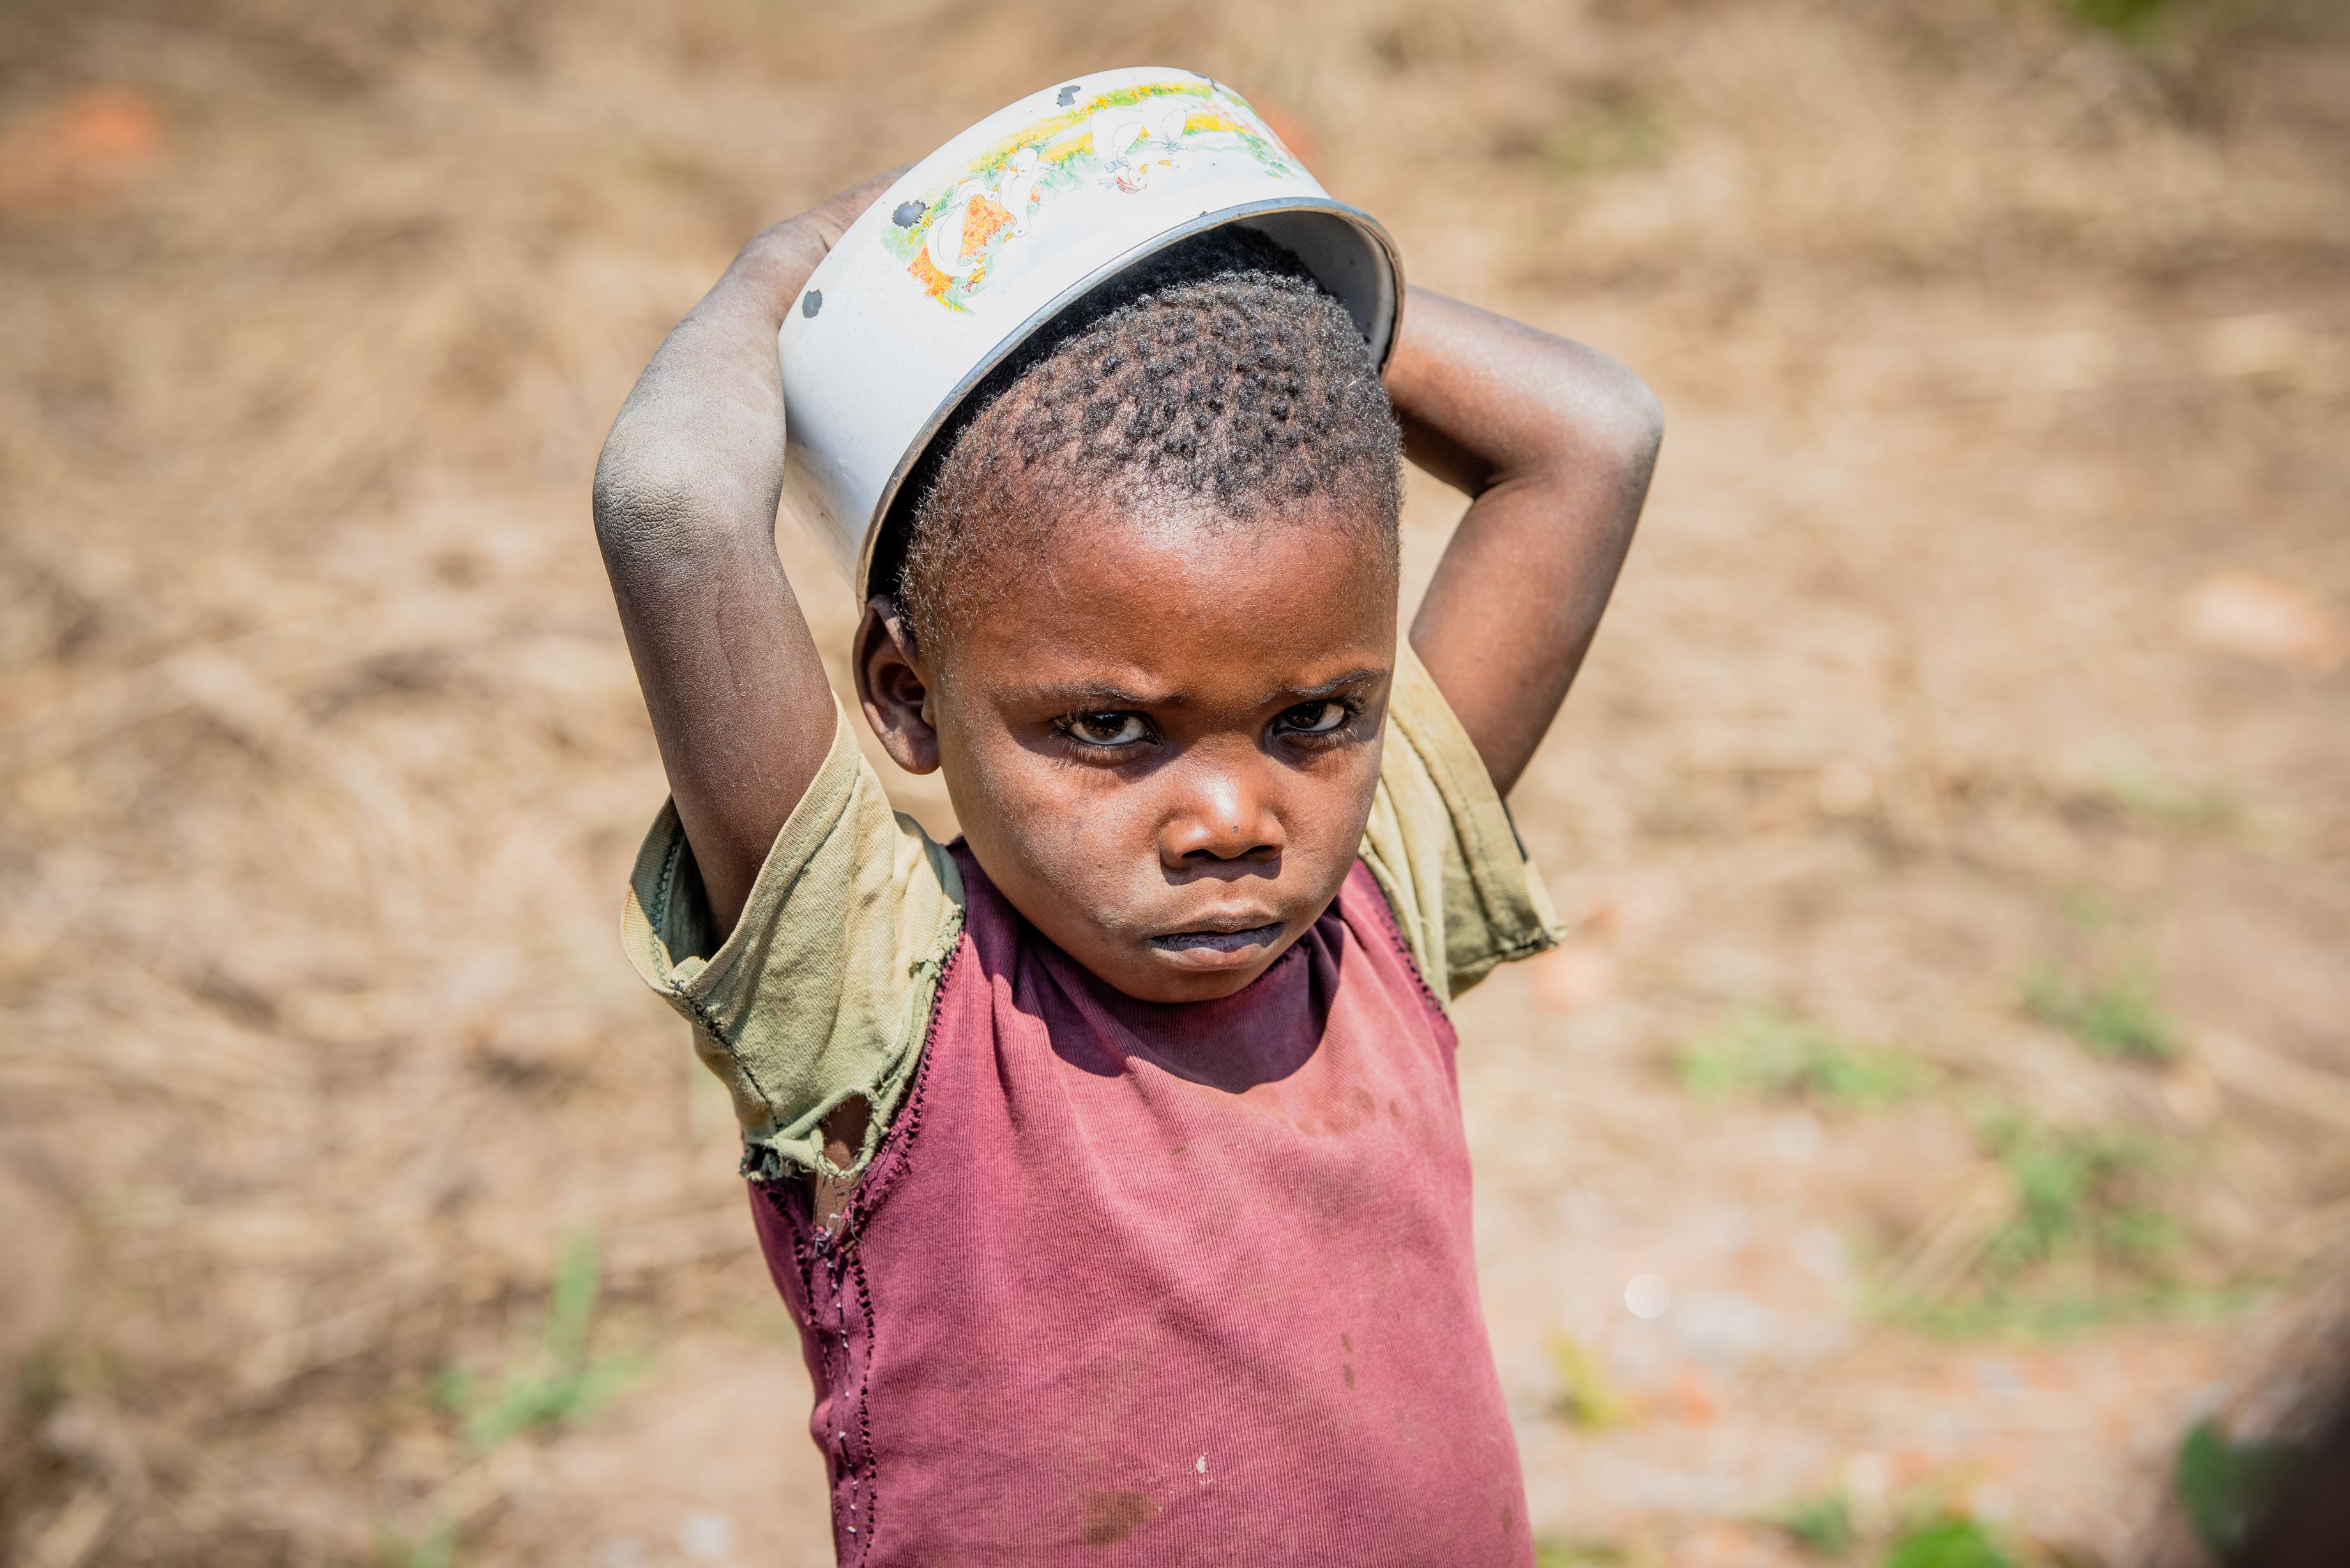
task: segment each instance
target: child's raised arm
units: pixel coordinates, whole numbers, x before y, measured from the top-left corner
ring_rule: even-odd
[[[593,492],[597,533],[677,808],[721,930],[731,929],[776,835],[824,762],[835,733],[835,710],[820,658],[785,577],[773,538],[784,471],[785,429],[776,337],[784,315],[829,246],[896,175],[893,171],[758,234],[658,349],[620,410],[601,452]]]
[[[1411,461],[1472,496],[1412,624],[1410,640],[1481,754],[1496,789],[1506,794],[1518,779],[1563,701],[1595,634],[1642,508],[1662,435],[1662,411],[1648,388],[1626,368],[1593,349],[1415,288],[1386,378]]]

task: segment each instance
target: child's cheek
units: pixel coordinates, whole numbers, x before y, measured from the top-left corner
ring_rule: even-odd
[[[962,812],[963,831],[990,875],[1034,922],[1049,929],[1073,915],[1116,927],[1118,909],[1130,903],[1132,884],[1156,863],[1147,818],[1146,792],[1111,770],[1076,766],[1030,749],[1007,734],[1002,744],[969,755],[979,776],[967,781],[976,788],[956,791],[979,809]],[[1045,899],[1054,907],[1050,914],[1035,907]]]

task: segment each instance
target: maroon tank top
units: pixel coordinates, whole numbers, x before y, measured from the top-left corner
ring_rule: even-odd
[[[1375,882],[1359,862],[1317,924],[1247,990],[1217,1002],[1139,1002],[1100,981],[1027,925],[957,844],[968,905],[911,1091],[832,1236],[814,1229],[804,1181],[763,1187],[753,1205],[771,1272],[799,1326],[816,1395],[811,1429],[828,1463],[838,1560],[853,1568],[1061,1564],[1531,1564],[1519,1459],[1484,1332],[1473,1267],[1469,1163],[1458,1100],[1452,1028],[1421,981]]]

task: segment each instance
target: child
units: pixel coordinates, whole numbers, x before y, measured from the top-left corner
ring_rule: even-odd
[[[1414,291],[1384,383],[1345,312],[1270,242],[1230,229],[1181,244],[1067,311],[983,385],[930,449],[907,536],[886,545],[853,649],[860,707],[899,765],[943,774],[964,837],[943,848],[890,809],[840,713],[773,544],[785,447],[775,330],[813,266],[888,176],[758,234],[658,352],[617,420],[596,479],[598,535],[673,792],[635,867],[625,937],[643,976],[692,1022],[698,1054],[734,1095],[764,1255],[804,1338],[841,1562],[857,1564],[1531,1563],[1519,1460],[1478,1305],[1450,1000],[1493,967],[1552,945],[1554,918],[1502,804],[1569,689],[1629,543],[1661,436],[1658,406],[1635,377],[1593,350]],[[1396,638],[1401,454],[1472,495],[1404,645]]]

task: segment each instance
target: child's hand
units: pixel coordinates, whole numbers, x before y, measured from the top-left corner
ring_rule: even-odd
[[[774,535],[784,471],[785,421],[776,336],[785,315],[829,247],[898,175],[896,170],[860,183],[756,234],[658,350],[619,414],[600,456],[593,498],[598,535],[678,810],[717,919],[731,928],[778,831],[823,763],[835,732],[834,707],[822,664],[777,557]]]
[[[1386,378],[1411,461],[1473,497],[1413,621],[1410,640],[1480,753],[1496,788],[1506,795],[1534,753],[1592,641],[1644,503],[1662,434],[1662,412],[1646,386],[1626,368],[1596,350],[1415,288]]]

